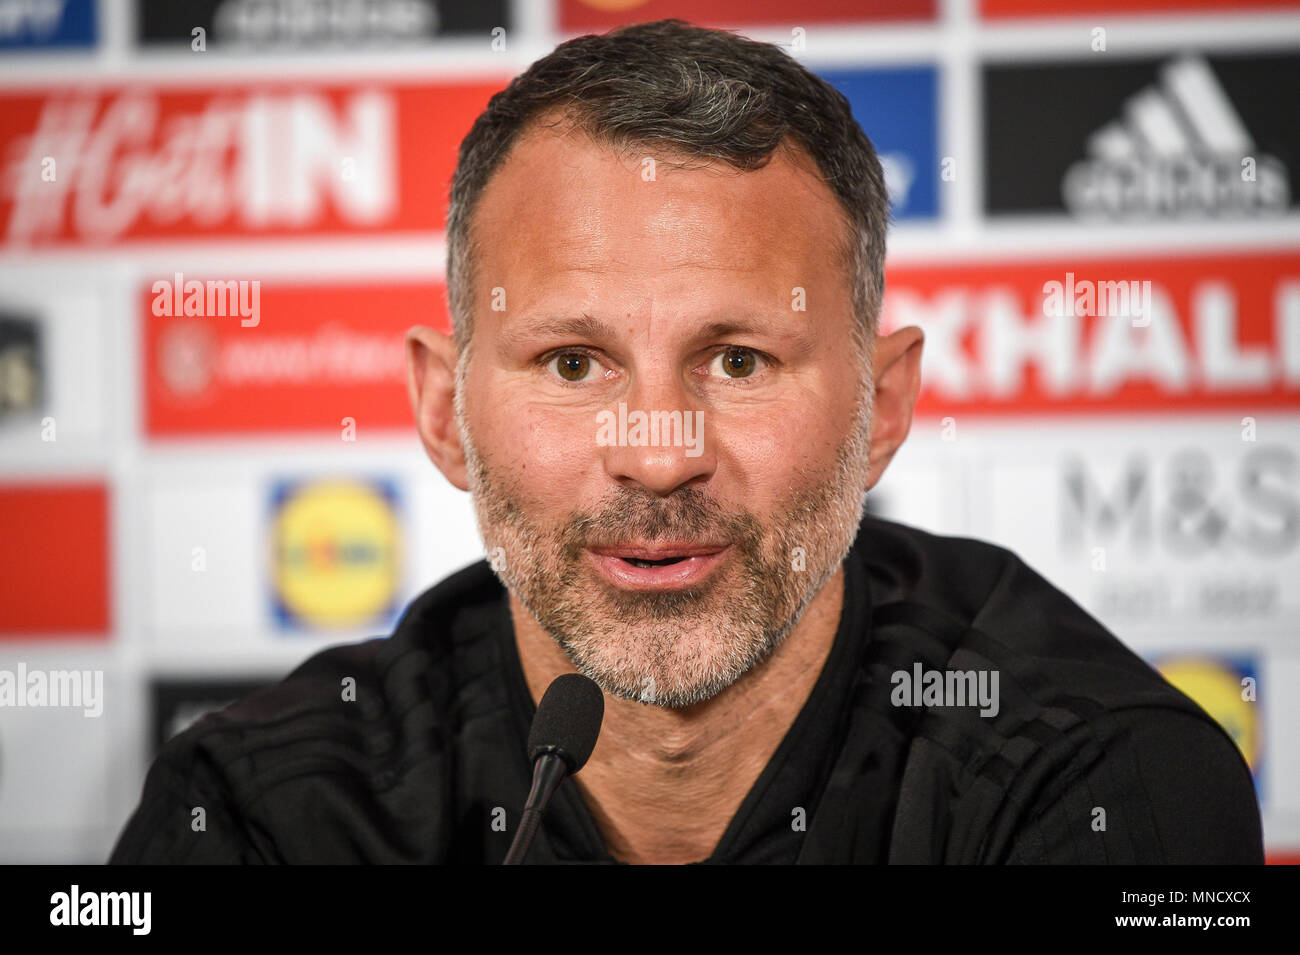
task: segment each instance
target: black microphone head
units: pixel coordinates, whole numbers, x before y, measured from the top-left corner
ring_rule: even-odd
[[[555,753],[563,758],[570,774],[578,772],[585,764],[594,749],[602,723],[604,705],[603,694],[595,682],[581,674],[572,673],[559,676],[550,684],[539,704],[531,726],[527,744],[530,762],[547,753]]]

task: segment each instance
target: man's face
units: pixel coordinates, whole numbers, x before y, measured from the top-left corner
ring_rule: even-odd
[[[869,385],[852,339],[851,282],[835,247],[844,227],[830,190],[779,151],[764,170],[672,169],[663,155],[621,156],[585,136],[542,129],[523,137],[484,192],[474,220],[479,246],[472,355],[458,367],[456,418],[481,534],[498,572],[513,594],[581,670],[612,695],[679,708],[712,698],[767,658],[840,565],[856,534],[868,481]]]

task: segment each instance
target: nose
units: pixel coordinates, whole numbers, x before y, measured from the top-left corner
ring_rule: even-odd
[[[710,436],[712,424],[704,410],[680,381],[674,380],[670,372],[634,382],[602,416],[608,427],[605,431],[604,466],[609,477],[623,485],[660,496],[667,496],[679,488],[705,482],[716,468],[716,457]]]

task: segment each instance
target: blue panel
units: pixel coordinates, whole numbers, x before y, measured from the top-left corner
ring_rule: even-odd
[[[875,147],[885,168],[890,187],[893,215],[899,220],[935,218],[938,214],[937,185],[940,172],[937,139],[937,70],[931,66],[852,70],[819,70],[818,74],[846,96],[856,119]]]
[[[0,50],[93,47],[97,41],[96,0],[29,0],[6,8],[14,0],[0,0]]]

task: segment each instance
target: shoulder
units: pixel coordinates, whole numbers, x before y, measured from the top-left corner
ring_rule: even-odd
[[[372,751],[366,737],[391,731],[414,705],[425,705],[430,722],[445,718],[457,686],[446,677],[457,668],[466,652],[477,647],[486,633],[494,578],[483,561],[456,572],[411,602],[391,636],[326,648],[310,657],[281,681],[210,714],[170,742],[164,754],[172,756],[197,748],[213,755],[222,764],[247,768],[246,786],[265,786],[295,771],[294,767],[338,758],[339,750],[321,744],[327,739],[360,750]],[[280,754],[273,764],[255,759],[258,751],[273,749]],[[289,757],[300,747],[302,763]]]
[[[382,817],[386,799],[405,790],[408,795],[437,800],[450,782],[448,741],[467,708],[464,697],[474,691],[474,676],[488,671],[497,581],[484,561],[451,575],[411,603],[391,636],[327,648],[310,657],[281,681],[206,716],[166,743],[148,773],[141,802],[115,849],[113,861],[271,861],[320,860],[351,861],[366,816]],[[213,824],[212,838],[192,838],[191,814],[197,806]],[[321,838],[338,838],[337,852],[321,844]],[[305,814],[318,824],[304,825]]]
[[[938,846],[919,827],[907,837],[927,843],[931,853],[965,854],[960,861],[1171,861],[1177,859],[1256,861],[1260,851],[1258,808],[1248,767],[1229,735],[1193,701],[1174,687],[1115,635],[1010,550],[985,541],[939,535],[873,517],[864,521],[856,545],[868,566],[874,613],[868,655],[878,682],[903,671],[966,675],[969,688],[983,688],[992,705],[962,706],[951,694],[892,699],[890,716],[907,739],[912,798],[940,779],[953,795],[938,819],[912,820],[917,826],[969,825],[968,842]]]
[[[863,522],[856,545],[867,564],[873,604],[873,638],[926,648],[927,661],[944,667],[965,664],[997,669],[1014,702],[1079,701],[1081,706],[1112,710],[1134,706],[1164,706],[1204,716],[1203,712],[1088,612],[1009,549],[978,539],[938,535],[895,522],[870,517]]]

